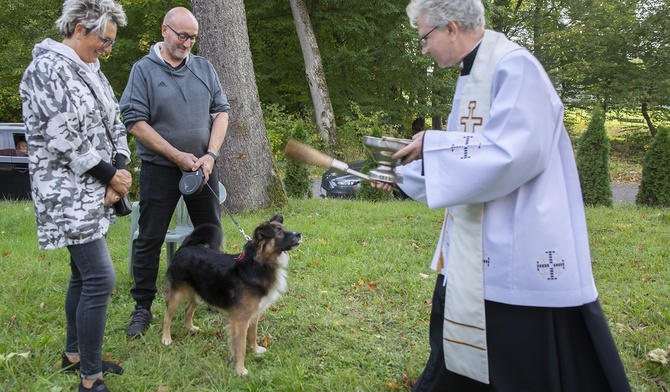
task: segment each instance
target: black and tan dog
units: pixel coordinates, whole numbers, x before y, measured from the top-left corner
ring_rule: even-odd
[[[260,355],[267,350],[257,344],[257,330],[258,318],[286,289],[286,270],[289,258],[287,251],[295,249],[302,243],[301,233],[286,230],[283,225],[283,216],[276,214],[268,221],[260,224],[254,231],[253,238],[244,246],[244,253],[235,255],[225,254],[220,251],[223,236],[220,229],[213,225],[199,225],[185,240],[176,253],[166,273],[165,298],[167,309],[164,319],[162,339],[163,344],[168,345],[172,342],[170,331],[172,316],[182,302],[188,300],[185,313],[186,327],[193,332],[199,329],[193,325],[193,317],[196,307],[204,301],[212,308],[226,312],[229,316],[229,341],[230,353],[234,360],[236,372],[240,375],[246,375],[245,360],[246,351],[245,340],[248,341],[253,351]]]

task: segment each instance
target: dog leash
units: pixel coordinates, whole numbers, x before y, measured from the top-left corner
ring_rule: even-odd
[[[237,227],[240,232],[246,240],[246,241],[250,241],[252,239],[245,232],[238,222],[233,216],[227,209],[223,203],[221,205],[226,212],[230,217]],[[216,194],[208,183],[205,183],[206,185],[212,193],[212,194],[216,196]]]

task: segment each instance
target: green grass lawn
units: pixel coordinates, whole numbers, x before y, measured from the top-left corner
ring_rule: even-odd
[[[225,319],[201,306],[194,317],[201,330],[193,334],[183,329],[183,313],[180,309],[173,324],[174,343],[167,348],[160,343],[164,303],[160,294],[153,305],[154,321],[144,337],[133,340],[125,337],[125,328],[134,305],[129,293],[131,285],[127,261],[130,217],[120,218],[107,237],[117,272],[117,287],[110,304],[103,351],[106,360],[119,360],[127,372],[121,376],[107,376],[106,382],[112,391],[371,391],[409,390],[413,380],[419,376],[428,354],[428,321],[434,277],[429,265],[442,222],[442,213],[413,202],[370,203],[355,201],[313,199],[292,201],[281,211],[264,211],[235,215],[247,233],[276,212],[284,214],[287,228],[303,232],[304,245],[291,253],[287,291],[265,315],[259,326],[259,338],[269,351],[261,357],[248,352],[246,379],[236,376],[228,355]],[[594,270],[602,304],[635,392],[668,390],[669,367],[647,360],[646,353],[657,348],[668,349],[670,308],[666,279],[669,275],[670,211],[626,206],[587,209]],[[78,377],[58,373],[64,342],[64,296],[69,275],[67,250],[38,251],[32,203],[1,201],[0,206],[0,259],[3,281],[0,291],[0,391],[75,391]],[[225,213],[223,220],[227,252],[239,251],[245,240]],[[163,284],[164,255],[159,285]]]

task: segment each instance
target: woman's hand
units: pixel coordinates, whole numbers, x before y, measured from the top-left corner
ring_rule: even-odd
[[[117,169],[116,173],[110,182],[108,188],[110,187],[121,197],[125,196],[128,192],[132,184],[132,176],[130,172],[124,169]]]
[[[123,197],[110,186],[107,186],[106,189],[104,204],[106,206],[111,206],[120,200],[121,197]]]

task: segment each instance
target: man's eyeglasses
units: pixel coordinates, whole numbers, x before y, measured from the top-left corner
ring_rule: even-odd
[[[103,48],[109,48],[109,47],[114,45],[116,40],[108,38],[101,34],[95,31],[92,32],[95,34],[101,39]]]
[[[436,26],[433,28],[428,32],[420,38],[418,39],[418,43],[420,47],[424,47],[427,43],[428,39],[428,36],[435,30],[440,26]]]
[[[200,38],[200,36],[196,34],[197,35],[189,35],[186,33],[180,33],[175,30],[170,26],[166,24],[166,25],[171,31],[175,33],[177,37],[180,42],[185,42],[188,38],[192,43],[196,41],[197,38]]]

